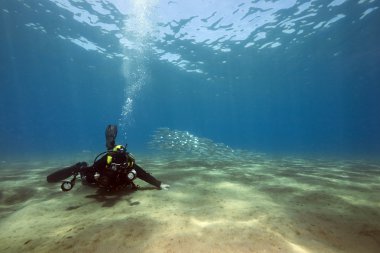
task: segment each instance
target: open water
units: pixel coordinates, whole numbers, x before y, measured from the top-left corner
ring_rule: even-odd
[[[217,252],[380,252],[380,160],[380,32],[380,2],[376,0],[257,0],[253,1],[181,0],[0,0],[0,176],[0,252],[210,252],[210,248]],[[149,187],[132,194],[96,197],[95,191],[79,184],[69,194],[60,193],[59,186],[47,184],[44,177],[56,169],[82,161],[91,163],[96,155],[105,150],[104,128],[110,123],[119,126],[118,144],[126,144],[143,167],[171,186],[170,191],[150,191]],[[101,230],[121,232],[120,238],[100,238]],[[95,215],[103,216],[103,221],[83,214],[99,208]],[[124,225],[135,228],[138,235],[124,232]],[[87,243],[70,239],[80,235]]]

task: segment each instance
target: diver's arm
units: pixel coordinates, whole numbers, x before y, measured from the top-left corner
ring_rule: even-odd
[[[157,188],[161,188],[162,183],[150,174],[146,172],[146,171],[136,164],[134,164],[133,168],[136,172],[136,177],[148,183],[157,187]]]

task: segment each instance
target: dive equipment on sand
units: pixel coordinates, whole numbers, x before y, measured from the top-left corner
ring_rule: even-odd
[[[55,172],[47,176],[47,181],[50,183],[60,182],[61,181],[80,172],[81,169],[87,167],[87,163],[85,162],[79,162],[72,166],[66,167]]]
[[[121,144],[116,147],[121,147],[124,149],[113,150],[100,153],[94,160],[94,165],[89,167],[88,168],[87,163],[83,162],[78,163],[72,166],[66,167],[47,176],[47,181],[51,183],[62,181],[61,187],[62,191],[69,191],[74,187],[78,174],[83,182],[94,184],[101,188],[105,188],[109,190],[113,189],[126,187],[130,185],[135,188],[136,188],[133,182],[137,177],[137,173],[135,169],[135,159],[127,152]],[[121,158],[125,161],[121,163],[114,163],[108,164],[109,161],[120,160]],[[105,163],[100,169],[96,165]],[[70,177],[74,177],[70,180],[65,180]],[[98,159],[102,154],[102,158]],[[103,158],[104,162],[101,162]]]
[[[136,178],[136,174],[137,174],[135,170],[133,169],[130,171],[129,171],[127,175],[128,179],[132,181],[133,180]]]
[[[161,182],[135,163],[135,159],[130,153],[126,151],[126,145],[115,145],[115,140],[117,133],[117,125],[108,125],[105,132],[106,138],[106,144],[107,150],[101,153],[96,156],[92,165],[88,166],[86,162],[80,162],[68,167],[58,170],[47,176],[47,182],[52,183],[61,182],[61,187],[62,191],[69,191],[74,187],[78,174],[82,182],[82,183],[99,187],[104,188],[108,191],[126,188],[133,189],[137,189],[137,186],[133,182],[137,177],[142,180],[160,189]],[[71,179],[66,179],[71,177]]]

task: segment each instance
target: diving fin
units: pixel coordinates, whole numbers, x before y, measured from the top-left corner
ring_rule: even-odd
[[[115,141],[117,134],[117,126],[115,125],[108,125],[105,132],[106,140],[106,144],[107,150],[111,150],[115,145]]]
[[[80,171],[83,167],[87,167],[87,163],[85,162],[79,162],[72,166],[66,167],[59,170],[47,176],[47,182],[52,183],[59,182],[75,174],[75,173],[79,173]]]

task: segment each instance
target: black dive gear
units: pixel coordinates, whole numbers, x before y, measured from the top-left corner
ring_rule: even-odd
[[[115,141],[117,134],[117,125],[108,125],[105,132],[107,151],[103,152],[96,156],[92,166],[88,166],[86,162],[80,162],[72,166],[66,167],[55,172],[47,176],[47,180],[49,183],[62,182],[61,189],[64,191],[68,191],[72,189],[75,184],[76,179],[79,174],[82,181],[108,190],[113,190],[128,187],[136,190],[137,186],[133,182],[134,179],[138,178],[148,183],[160,188],[161,182],[148,173],[142,168],[136,164],[133,156],[127,152],[125,146],[119,145],[115,145]],[[74,177],[70,180],[64,180],[69,177]]]
[[[119,152],[113,151],[108,151],[100,154],[96,157],[92,166],[88,166],[85,162],[78,163],[72,166],[61,169],[47,176],[47,181],[50,183],[62,182],[61,187],[62,191],[69,191],[74,187],[77,176],[80,176],[82,183],[86,183],[92,185],[108,190],[116,190],[126,188],[136,189],[137,187],[133,181],[138,178],[160,189],[161,182],[148,173],[142,168],[135,163],[135,160],[132,155],[127,152],[124,152],[124,157],[122,160]],[[69,177],[74,177],[70,180],[64,180]],[[97,159],[102,155],[101,159]]]
[[[74,187],[76,178],[77,176],[77,174],[75,174],[73,179],[69,180],[71,181],[66,180],[62,182],[61,186],[61,190],[64,191],[69,191]]]
[[[59,182],[65,179],[78,173],[79,173],[86,168],[87,168],[87,163],[85,162],[79,162],[72,166],[66,167],[55,172],[47,176],[47,182],[52,183]]]

